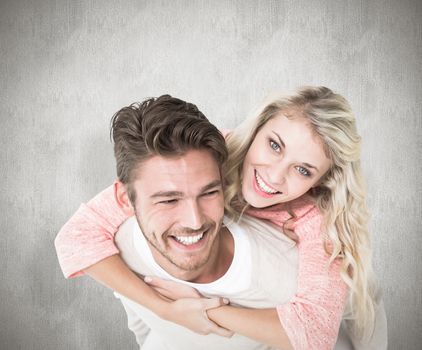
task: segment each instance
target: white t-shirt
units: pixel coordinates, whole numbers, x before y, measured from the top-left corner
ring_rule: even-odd
[[[279,232],[276,228],[256,219],[245,217],[239,224],[225,218],[225,223],[234,240],[234,254],[231,266],[223,276],[214,282],[201,284],[179,281],[191,285],[204,295],[228,297],[233,305],[239,305],[256,308],[273,307],[281,303],[287,302],[294,294],[296,290],[297,266],[297,250],[294,243]],[[163,320],[147,309],[120,295],[116,294],[120,299],[128,315],[128,326],[135,334],[138,342],[144,350],[188,350],[192,349],[211,350],[231,350],[235,349],[254,350],[271,350],[275,349],[238,334],[230,338],[221,337],[213,334],[205,335],[200,335],[176,324]],[[119,248],[121,256],[132,270],[141,275],[155,275],[162,278],[173,278],[157,264],[153,257],[150,249],[135,219],[131,218],[122,225],[115,237],[116,243]],[[274,276],[283,276],[275,279]]]

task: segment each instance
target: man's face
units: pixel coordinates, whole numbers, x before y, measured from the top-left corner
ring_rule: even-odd
[[[207,262],[213,261],[218,253],[219,233],[224,213],[224,199],[220,172],[217,162],[207,150],[192,150],[179,157],[172,158],[159,156],[155,156],[142,163],[136,171],[136,179],[132,185],[136,193],[135,214],[142,231],[150,245],[154,258],[166,271],[178,274],[185,274],[188,278],[205,269]]]

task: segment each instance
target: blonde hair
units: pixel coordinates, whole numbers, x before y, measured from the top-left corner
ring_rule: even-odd
[[[363,339],[371,335],[374,324],[375,305],[370,240],[367,224],[369,217],[365,201],[366,193],[360,167],[360,137],[357,132],[355,119],[350,106],[345,98],[325,87],[301,87],[291,94],[273,97],[259,110],[256,116],[247,120],[229,135],[227,141],[229,156],[225,169],[226,181],[226,210],[236,217],[242,214],[247,205],[241,194],[242,170],[244,160],[250,146],[260,128],[270,119],[282,113],[289,118],[294,117],[303,117],[307,119],[316,134],[323,142],[326,154],[333,164],[321,180],[320,184],[311,191],[317,206],[324,216],[325,232],[324,242],[326,251],[331,254],[331,262],[337,258],[342,258],[342,278],[350,288],[350,299],[354,319],[353,326],[355,333]]]

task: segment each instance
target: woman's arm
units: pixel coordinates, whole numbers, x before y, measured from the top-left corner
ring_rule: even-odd
[[[223,306],[219,308],[208,310],[207,313],[209,318],[221,326],[226,328],[262,343],[284,350],[294,350],[287,335],[282,326],[278,317],[277,311],[275,308],[263,309],[250,309],[231,306]]]
[[[299,213],[295,226],[295,232],[299,238],[298,249],[298,285],[296,294],[290,301],[277,307],[279,321],[289,338],[294,349],[333,349],[336,341],[345,305],[348,292],[347,286],[340,276],[342,262],[338,259],[329,265],[330,256],[325,251],[321,232],[323,218],[318,209],[311,202],[305,205],[301,204],[295,212]],[[257,217],[269,220],[282,227],[286,219],[285,212],[278,210],[274,211],[264,210],[254,210],[247,213]]]
[[[104,259],[97,263],[85,269],[84,272],[98,282],[119,293],[144,306],[150,305],[153,312],[159,315],[161,315],[169,303],[163,298],[160,298],[160,296],[133,272],[128,267],[124,262],[119,255],[114,255]]]
[[[58,234],[55,240],[56,250],[63,273],[68,278],[86,274],[104,285],[151,310],[159,316],[168,320],[179,324],[201,334],[215,333],[222,336],[231,336],[232,333],[218,326],[207,318],[204,310],[222,305],[220,298],[215,298],[195,309],[184,301],[170,302],[164,299],[135,274],[131,271],[118,254],[118,250],[114,242],[114,237],[119,227],[132,213],[121,208],[114,197],[114,186],[110,186],[91,200],[86,205],[82,205],[79,209],[63,227]],[[192,317],[186,318],[186,307],[190,308],[189,311]]]
[[[58,258],[63,273],[66,278],[76,277],[84,274],[84,270],[108,257],[119,253],[119,251],[114,243],[114,236],[120,226],[131,214],[120,207],[115,199],[113,184],[97,195],[87,203],[80,206],[76,212],[65,224],[60,230],[55,239],[55,245]]]
[[[230,337],[234,333],[217,325],[206,317],[207,310],[219,307],[227,302],[219,298],[205,299],[200,303],[192,303],[191,299],[187,298],[175,301],[164,298],[129,269],[119,255],[113,255],[87,268],[84,272],[97,281],[111,289],[142,305],[150,310],[160,317],[183,326],[201,334],[205,334],[214,333],[221,336]],[[195,293],[188,297],[195,297],[199,294]],[[186,314],[191,315],[186,318]]]
[[[279,320],[276,308],[260,309],[252,309],[227,305],[221,307],[206,310],[208,317],[213,321],[221,326],[234,332],[238,333],[262,343],[285,350],[293,349],[288,337]],[[163,279],[156,277],[148,276],[146,279],[151,286],[162,295],[172,300],[189,302],[194,307],[199,307],[208,300],[191,287],[178,282]],[[223,300],[224,304],[229,301]]]

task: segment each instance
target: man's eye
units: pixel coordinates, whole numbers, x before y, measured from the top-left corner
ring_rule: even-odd
[[[212,196],[220,192],[217,190],[212,190],[214,191],[210,191],[203,194],[203,196]]]
[[[273,140],[270,139],[269,143],[271,148],[275,151],[278,152],[279,152],[281,148],[279,144]]]
[[[170,200],[166,200],[158,202],[158,204],[173,204],[177,203],[178,200],[176,199],[168,199]]]
[[[295,168],[297,169],[297,171],[302,175],[308,177],[312,175],[310,171],[307,169],[303,167],[299,166]]]

